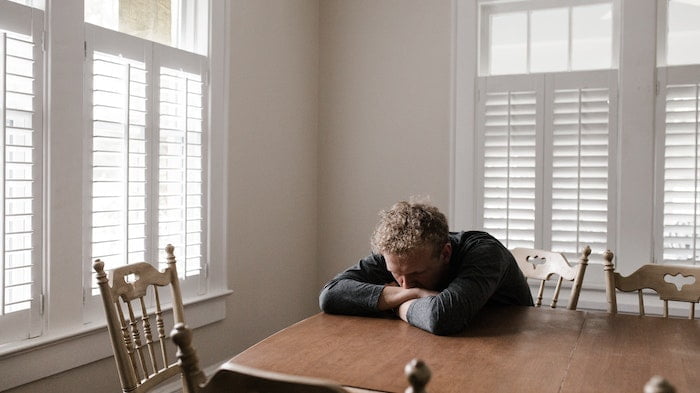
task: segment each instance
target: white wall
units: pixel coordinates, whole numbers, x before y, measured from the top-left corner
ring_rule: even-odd
[[[369,238],[377,219],[377,212],[397,201],[415,195],[430,196],[431,200],[447,214],[450,183],[450,142],[452,1],[396,0],[323,0],[320,4],[320,62],[319,163],[319,283],[324,282],[344,268],[354,263],[369,252]]]

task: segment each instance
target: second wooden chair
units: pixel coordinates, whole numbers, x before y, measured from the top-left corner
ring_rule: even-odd
[[[510,250],[526,278],[535,279],[540,281],[538,293],[537,297],[535,301],[535,306],[541,306],[546,281],[554,277],[558,277],[550,305],[551,309],[556,307],[563,280],[572,281],[572,286],[568,303],[567,309],[576,310],[583,280],[591,251],[590,247],[586,246],[580,257],[578,265],[571,266],[563,254],[555,252],[535,249],[517,248]]]
[[[638,296],[639,315],[645,315],[645,310],[643,290],[648,289],[655,291],[663,302],[663,317],[669,317],[668,301],[689,302],[689,319],[695,319],[695,306],[700,300],[700,266],[661,264],[649,264],[643,265],[633,273],[626,277],[615,271],[613,260],[614,254],[608,249],[604,254],[604,270],[606,278],[606,290],[608,305],[608,312],[617,314],[617,300],[616,289],[625,292],[637,292]],[[665,280],[668,276],[679,277],[679,275],[691,282],[678,286],[674,283]]]

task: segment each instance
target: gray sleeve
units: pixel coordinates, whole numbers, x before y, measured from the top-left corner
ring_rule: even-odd
[[[329,313],[352,315],[375,316],[387,315],[385,311],[378,310],[377,306],[380,295],[385,285],[393,280],[391,274],[387,271],[382,257],[378,255],[372,255],[363,259],[357,264],[338,275],[324,286],[319,297],[319,304],[322,311]]]
[[[437,295],[418,299],[411,304],[407,313],[408,322],[412,325],[437,335],[447,335],[457,333],[465,329],[472,317],[484,306],[499,287],[508,261],[502,254],[504,250],[486,245],[473,248],[464,258],[469,258],[468,263],[464,263],[458,274],[448,286]]]

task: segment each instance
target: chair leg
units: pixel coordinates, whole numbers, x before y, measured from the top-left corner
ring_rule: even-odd
[[[545,284],[545,280],[542,280],[539,287],[538,294],[535,305],[537,307],[541,306],[543,297],[544,288]]]
[[[557,305],[558,298],[560,291],[563,278],[560,276],[558,279],[553,296],[552,297],[551,308],[556,308],[556,303]]]

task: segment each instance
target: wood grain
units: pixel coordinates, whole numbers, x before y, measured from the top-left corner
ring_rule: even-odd
[[[355,317],[318,314],[273,335],[234,357],[231,362],[274,371],[334,380],[346,386],[389,392],[403,392],[406,385],[403,367],[411,358],[422,358],[433,372],[427,391],[440,393],[461,392],[490,392],[642,392],[644,384],[654,375],[663,375],[681,392],[697,391],[700,381],[700,321],[528,307],[501,307],[484,309],[462,334],[446,337],[432,335],[398,320]]]
[[[347,386],[391,392],[402,392],[406,386],[403,365],[413,358],[422,358],[433,372],[427,391],[438,392],[464,392],[464,387],[469,385],[472,392],[519,392],[524,385],[538,386],[538,392],[557,392],[566,373],[568,361],[584,322],[584,313],[559,310],[548,312],[528,307],[504,307],[485,310],[479,314],[471,326],[460,335],[446,337],[436,336],[410,326],[399,320],[340,316],[319,314],[286,329],[264,340],[235,357],[232,362],[273,371],[331,379]]]

